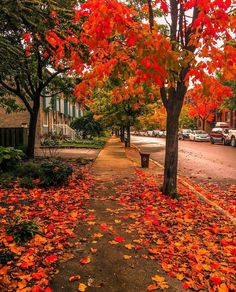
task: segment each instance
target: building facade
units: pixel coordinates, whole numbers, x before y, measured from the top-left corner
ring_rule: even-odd
[[[36,146],[40,145],[42,137],[49,133],[55,133],[74,138],[74,131],[70,127],[71,121],[84,115],[82,106],[78,102],[74,102],[69,100],[62,94],[56,96],[50,97],[42,97],[41,102],[36,133]],[[26,110],[22,112],[15,112],[8,114],[5,111],[5,109],[0,107],[0,128],[28,128],[29,124],[30,116],[29,112]],[[18,104],[23,104],[21,100],[17,97],[10,97],[15,98]]]

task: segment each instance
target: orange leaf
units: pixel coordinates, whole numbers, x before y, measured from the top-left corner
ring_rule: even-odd
[[[87,286],[85,284],[81,283],[80,282],[78,289],[79,291],[84,292],[86,290]]]
[[[152,284],[148,286],[147,289],[149,291],[153,291],[158,289],[158,286],[156,284]]]

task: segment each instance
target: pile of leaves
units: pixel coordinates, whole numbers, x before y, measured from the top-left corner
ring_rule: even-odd
[[[51,188],[47,189],[37,188],[30,190],[15,187],[12,191],[0,189],[0,291],[52,291],[48,286],[50,277],[55,273],[56,269],[55,264],[59,261],[73,256],[70,250],[73,246],[74,229],[80,219],[86,219],[86,207],[88,203],[90,179],[88,175],[86,167],[77,167],[74,171],[68,185],[60,188]],[[77,179],[82,172],[82,179]]]
[[[181,281],[184,289],[190,288],[196,290],[207,289],[213,291],[235,291],[236,287],[236,272],[235,268],[236,254],[235,227],[231,221],[207,203],[201,200],[186,187],[179,188],[180,198],[175,199],[164,196],[160,191],[160,187],[157,182],[162,180],[145,174],[141,171],[137,171],[138,176],[136,180],[129,183],[130,185],[120,186],[118,191],[123,193],[119,201],[125,211],[129,214],[122,217],[129,218],[133,221],[127,227],[128,232],[138,232],[140,245],[147,251],[147,258],[158,261],[169,276],[174,277]],[[154,283],[150,284],[148,290],[157,290],[160,286],[160,281],[165,286],[164,278],[160,279],[153,278]]]

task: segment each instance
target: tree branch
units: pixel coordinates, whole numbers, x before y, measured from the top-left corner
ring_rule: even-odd
[[[32,113],[33,115],[33,110],[24,95],[21,94],[19,90],[18,92],[17,89],[15,89],[9,86],[0,78],[0,84],[10,92],[13,93],[20,98],[23,102],[25,106],[31,115]],[[18,84],[17,86],[19,86]]]
[[[42,89],[46,87],[47,87],[47,86],[54,78],[60,74],[65,72],[69,70],[70,69],[69,67],[65,67],[64,69],[59,70],[51,75],[42,85]]]
[[[160,89],[161,98],[163,103],[166,109],[168,106],[168,101],[166,91],[164,84]]]
[[[152,0],[147,0],[148,6],[149,16],[149,20],[150,32],[152,32],[154,25],[154,15],[152,5]]]

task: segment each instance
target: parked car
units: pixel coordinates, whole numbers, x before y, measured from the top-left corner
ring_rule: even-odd
[[[190,129],[182,129],[178,132],[178,136],[179,140],[184,140],[189,139],[189,136],[191,132],[192,134],[192,130]]]
[[[213,128],[210,134],[210,142],[213,144],[218,143],[222,143],[224,145],[229,145],[229,143],[230,143],[228,139],[229,129],[225,127],[217,127]]]
[[[229,129],[228,134],[226,138],[226,143],[232,146],[232,147],[236,147],[236,129]]]
[[[149,130],[147,131],[146,132],[148,137],[153,137],[153,130]]]
[[[198,141],[202,141],[206,142],[210,141],[210,137],[207,132],[206,132],[202,130],[196,130],[192,131],[189,135],[189,139],[196,142]]]
[[[159,135],[159,131],[161,130],[157,129],[155,130],[153,130],[153,135],[154,137],[158,137]]]

